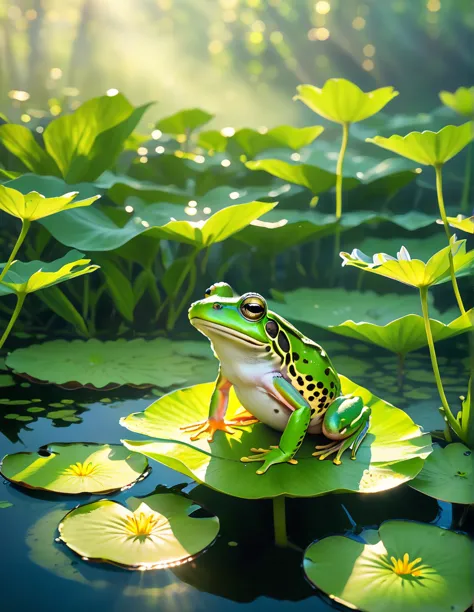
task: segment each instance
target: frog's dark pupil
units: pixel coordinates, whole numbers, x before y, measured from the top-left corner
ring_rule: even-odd
[[[269,320],[266,325],[265,327],[266,331],[271,338],[276,338],[276,337],[278,333],[278,326],[275,321],[271,320]]]

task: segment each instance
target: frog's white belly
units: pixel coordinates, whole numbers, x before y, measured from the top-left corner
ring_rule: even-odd
[[[280,431],[284,430],[292,411],[269,394],[266,390],[258,386],[236,385],[234,387],[236,395],[243,407],[259,420],[272,428]]]

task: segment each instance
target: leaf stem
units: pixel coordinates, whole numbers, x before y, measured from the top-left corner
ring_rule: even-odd
[[[286,499],[285,496],[281,495],[273,498],[273,513],[274,529],[275,545],[281,547],[285,548],[289,546],[286,528],[286,510],[285,503]]]
[[[25,299],[27,294],[25,293],[18,293],[17,296],[17,300],[15,308],[12,314],[9,322],[0,340],[0,349],[2,348],[12,329],[19,315],[23,305]]]
[[[461,209],[463,212],[467,212],[469,208],[470,185],[472,161],[472,151],[473,145],[471,141],[467,148],[467,153],[465,170],[464,177],[464,182],[462,195],[461,202]]]
[[[19,235],[12,251],[8,260],[3,269],[0,275],[0,282],[2,281],[11,265],[27,234],[31,224],[30,220],[22,220],[22,226],[21,231]]]
[[[341,146],[338,157],[336,171],[336,218],[339,219],[342,215],[342,192],[343,170],[343,165],[345,153],[346,152],[349,134],[349,123],[342,123],[343,130]]]
[[[448,244],[451,245],[451,234],[446,214],[442,189],[442,165],[438,164],[434,166],[436,175],[436,186],[439,209],[448,241]],[[462,299],[459,290],[455,273],[452,251],[452,247],[449,250],[449,262],[451,279],[454,292],[460,312],[464,315],[466,313]]]
[[[443,408],[443,411],[449,424],[455,433],[459,435],[459,425],[451,411],[446,397],[441,379],[433,338],[429,317],[427,294],[428,296],[428,287],[420,287],[420,296],[423,316],[425,328],[433,371],[438,391]]]

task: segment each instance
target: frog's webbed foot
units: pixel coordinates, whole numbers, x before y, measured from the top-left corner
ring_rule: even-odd
[[[297,464],[298,462],[288,454],[281,450],[279,446],[270,446],[270,449],[256,448],[250,448],[251,452],[257,453],[249,457],[242,457],[240,461],[247,463],[252,462],[263,461],[263,466],[255,472],[260,475],[264,473],[273,465],[280,463],[289,463],[293,465]]]
[[[249,418],[245,415],[241,415],[243,416],[229,421],[210,418],[199,422],[180,427],[181,431],[194,432],[189,439],[192,441],[198,440],[202,434],[208,434],[207,439],[208,442],[213,442],[216,431],[222,431],[232,436],[236,431],[232,426],[240,426],[249,425],[258,422],[254,417]]]
[[[324,460],[334,453],[338,453],[333,461],[336,465],[340,465],[342,463],[340,457],[346,448],[350,447],[350,443],[341,450],[342,446],[348,441],[346,440],[337,440],[325,445],[321,445],[315,446],[316,451],[312,455],[319,458],[320,460]]]

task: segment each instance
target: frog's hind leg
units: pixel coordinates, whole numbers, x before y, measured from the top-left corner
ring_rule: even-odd
[[[316,452],[312,454],[322,460],[336,453],[333,463],[339,466],[342,462],[341,457],[345,450],[351,449],[351,459],[355,459],[357,451],[366,435],[370,425],[370,408],[364,405],[361,397],[348,397],[342,396],[335,399],[325,415],[323,423],[323,433],[333,441],[326,445],[316,446]]]

